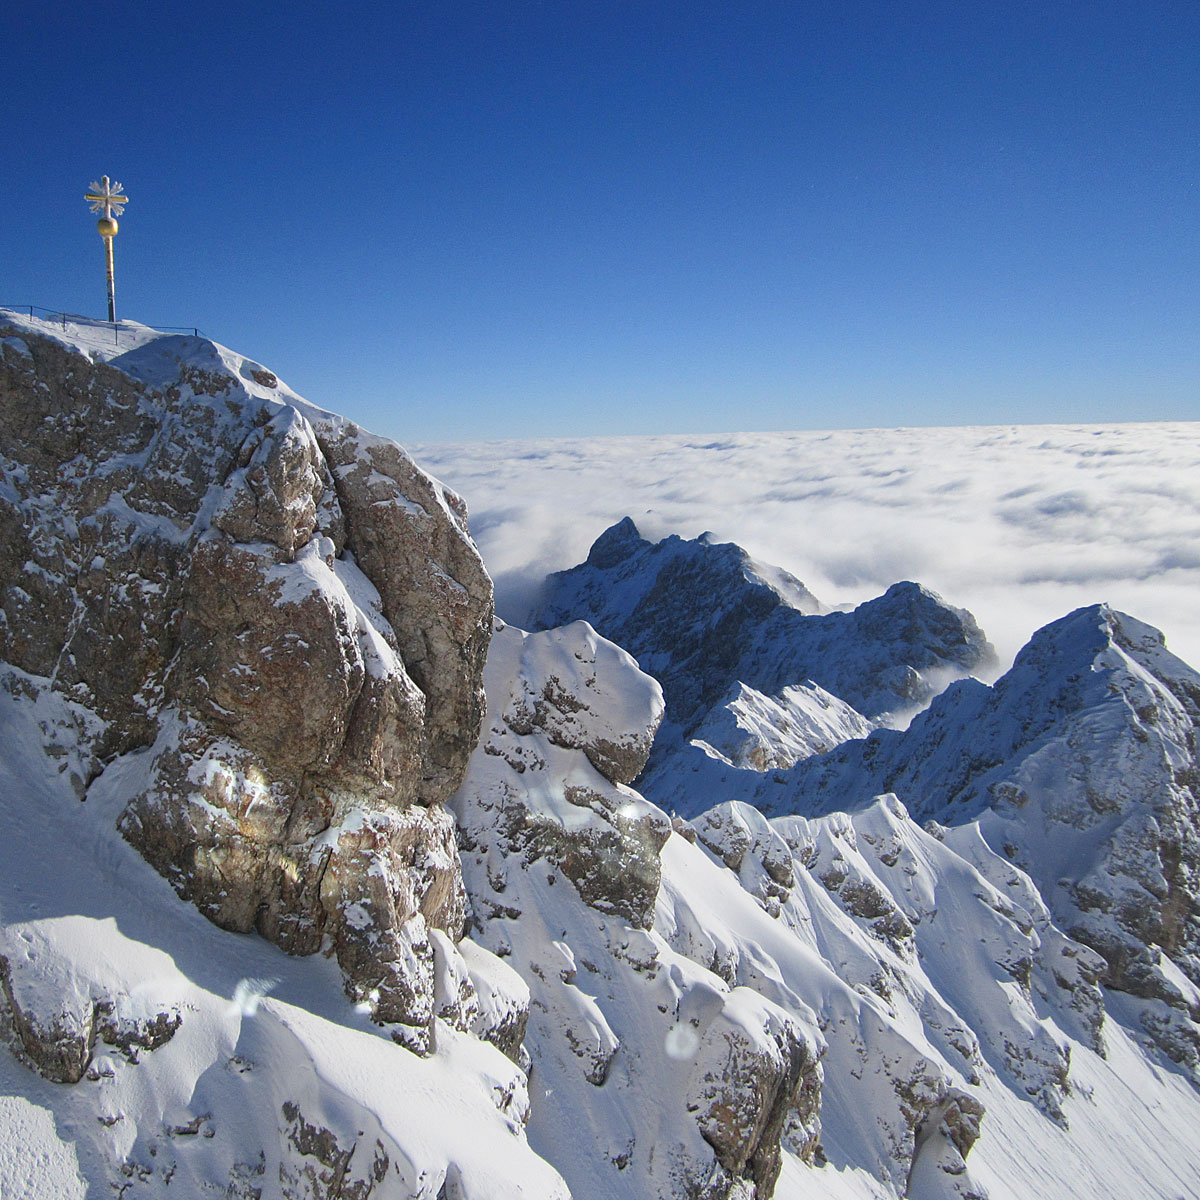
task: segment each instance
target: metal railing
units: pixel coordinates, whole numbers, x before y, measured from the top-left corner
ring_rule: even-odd
[[[79,314],[64,313],[28,304],[0,304],[0,309],[6,309],[15,312],[28,312],[30,318],[40,315],[56,321],[61,321],[62,327],[66,328],[69,321],[82,320],[94,325],[113,324],[114,334],[119,332],[120,322],[112,323],[96,319],[83,317]],[[207,336],[195,327],[183,327],[159,325],[154,324],[147,327],[162,332],[190,333],[197,337]]]

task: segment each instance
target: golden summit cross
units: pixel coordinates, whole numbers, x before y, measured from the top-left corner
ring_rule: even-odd
[[[93,181],[84,198],[91,206],[91,212],[102,214],[97,224],[98,230],[105,242],[106,250],[108,300],[108,318],[110,322],[116,323],[113,245],[113,239],[118,231],[118,223],[115,218],[123,214],[128,198],[124,193],[120,183],[112,183],[109,176],[103,174],[99,182]]]

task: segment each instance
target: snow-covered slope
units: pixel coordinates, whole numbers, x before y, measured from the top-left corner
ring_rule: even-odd
[[[753,801],[769,812],[853,809],[884,790],[904,797],[918,818],[958,828],[973,822],[986,842],[1028,873],[1060,925],[1100,953],[1106,962],[1101,979],[1119,992],[1122,1011],[1200,1083],[1200,766],[1196,732],[1200,719],[1200,675],[1165,650],[1159,631],[1101,606],[1078,611],[1039,632],[993,689],[973,681],[952,687],[903,733],[883,731],[801,764],[790,774],[761,779]]]
[[[184,903],[115,831],[122,805],[143,785],[149,756],[136,755],[79,801],[69,777],[83,759],[77,739],[93,717],[7,667],[0,685],[0,964],[7,1052],[0,1053],[0,1194],[7,1200],[97,1200],[101,1197],[431,1196],[566,1197],[566,1189],[551,1168],[528,1149],[521,1126],[528,1102],[524,1073],[492,1044],[439,1020],[434,1054],[424,1059],[402,1048],[345,996],[337,968],[323,957],[291,958],[262,939],[222,931]],[[481,991],[521,1001],[522,986],[503,965],[486,956],[470,960]]]
[[[643,538],[628,517],[599,536],[584,563],[548,577],[533,623],[539,629],[582,618],[635,655],[643,668],[661,681],[667,699],[666,718],[639,786],[651,800],[690,816],[722,800],[728,777],[783,767],[882,725],[902,724],[952,679],[994,667],[994,652],[971,615],[914,583],[899,583],[849,612],[827,612],[802,583],[779,569],[752,561],[742,548],[703,536],[691,542],[673,536],[653,544]]]
[[[577,1198],[748,1195],[809,1196],[1175,1197],[1200,1195],[1200,1166],[1193,1141],[1200,1096],[1181,1067],[1154,1045],[1128,995],[1105,987],[1104,957],[1065,931],[1029,874],[991,846],[979,821],[923,828],[894,794],[862,802],[854,813],[770,818],[743,802],[724,803],[688,822],[668,822],[625,784],[597,773],[585,752],[587,720],[579,722],[580,745],[566,749],[535,723],[512,726],[512,700],[571,670],[596,635],[581,623],[548,635],[499,630],[487,674],[489,710],[483,738],[454,805],[462,829],[464,870],[481,940],[527,979],[533,999],[527,1046],[533,1058],[530,1143],[560,1168]],[[646,691],[632,664],[613,660],[631,692]]]
[[[0,767],[0,1196],[413,1200],[800,1200],[804,1197],[1200,1197],[1200,1092],[1196,1085],[1196,738],[1200,679],[1142,624],[1098,606],[1045,629],[996,685],[960,679],[903,729],[878,727],[984,661],[986,643],[969,616],[908,583],[851,612],[824,613],[798,581],[714,540],[652,547],[627,526],[609,532],[574,598],[596,616],[529,633],[490,618],[490,597],[457,500],[397,448],[301,401],[265,368],[202,339],[173,339],[131,324],[54,326],[14,317],[0,334],[3,360]],[[670,814],[636,787],[675,696],[708,776],[679,785],[692,819]],[[659,588],[654,621],[629,618]]]

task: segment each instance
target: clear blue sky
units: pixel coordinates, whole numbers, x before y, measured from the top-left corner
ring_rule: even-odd
[[[102,172],[124,183],[131,198],[116,245],[119,315],[159,325],[190,325],[268,364],[304,395],[403,441],[489,437],[949,424],[1200,418],[1200,4],[1193,0],[791,2],[444,0],[368,4],[74,2],[9,6],[2,18],[5,224],[0,239],[0,300],[104,316],[103,248],[81,195]]]

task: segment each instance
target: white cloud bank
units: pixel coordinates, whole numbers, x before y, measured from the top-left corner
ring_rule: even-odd
[[[1200,422],[1115,425],[984,427],[648,437],[409,445],[418,461],[468,499],[472,531],[495,580],[499,614],[520,624],[543,576],[581,561],[598,533],[627,514],[646,536],[714,534],[794,573],[827,605],[860,603],[900,579],[915,579],[975,614],[1006,663],[1036,628],[1081,605],[1105,601],[1162,629],[1173,652],[1200,666]]]

